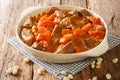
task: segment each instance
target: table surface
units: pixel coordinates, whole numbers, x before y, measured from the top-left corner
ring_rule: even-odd
[[[0,41],[0,80],[59,80],[47,72],[43,75],[38,75],[37,71],[39,67],[39,66],[31,62],[32,63],[28,64],[24,63],[23,59],[25,58],[22,54],[10,45],[8,44],[7,39],[15,36],[15,27],[17,23],[20,16],[21,11],[29,7],[34,6],[39,6],[58,5],[70,5],[81,6],[89,9],[94,11],[102,16],[105,20],[108,26],[109,33],[113,34],[120,37],[120,0],[0,0]],[[107,52],[106,54],[102,55],[102,56],[104,60],[100,69],[93,69],[89,66],[74,76],[74,80],[89,80],[87,79],[94,77],[92,76],[97,76],[98,78],[98,80],[106,80],[105,76],[107,72],[108,73],[111,73],[112,77],[112,79],[110,80],[120,80],[120,61],[117,64],[114,64],[111,62],[113,58],[114,58],[118,57],[119,59],[120,60],[120,45],[118,45],[118,46]],[[21,70],[18,75],[15,76],[7,74],[6,71],[9,68],[15,66],[15,65],[19,65],[21,69]]]

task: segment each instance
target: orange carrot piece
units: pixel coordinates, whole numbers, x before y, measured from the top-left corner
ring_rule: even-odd
[[[70,41],[72,40],[73,36],[72,34],[68,34],[64,35],[64,37],[60,39],[59,44],[65,44]]]
[[[48,21],[39,21],[37,24],[37,26],[46,26],[44,27],[48,26],[52,27],[56,25],[57,23],[58,25],[58,22]]]
[[[38,28],[38,32],[43,33],[47,31],[48,29],[47,28],[43,26],[39,26]]]
[[[105,32],[100,30],[97,30],[93,31],[89,31],[88,33],[93,37],[97,39],[102,39],[104,37],[105,33]]]
[[[36,38],[37,43],[38,42],[42,40],[44,40],[48,42],[49,43],[51,39],[51,32],[49,31],[47,31],[43,33],[39,33]]]
[[[70,29],[64,29],[63,28],[62,33],[63,36],[72,32]]]
[[[90,30],[88,29],[91,29],[93,27],[91,23],[89,23],[85,25],[81,28],[81,30],[86,32]]]
[[[47,20],[49,21],[53,21],[56,16],[54,13],[50,15]]]
[[[44,21],[48,19],[48,15],[45,15],[41,17],[39,21]]]
[[[64,37],[60,39],[59,44],[65,44],[71,40],[68,38],[64,38]]]
[[[44,34],[44,40],[46,40],[49,44],[51,40],[51,32],[50,31],[46,31]]]
[[[73,33],[74,36],[81,37],[85,35],[86,33],[79,28],[77,28]]]
[[[94,23],[94,24],[98,24],[101,25],[101,23],[100,19],[92,16],[87,16],[87,19]]]

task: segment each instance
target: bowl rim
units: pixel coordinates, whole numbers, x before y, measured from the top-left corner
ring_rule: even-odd
[[[21,44],[28,48],[28,49],[32,50],[41,54],[52,55],[66,56],[71,55],[72,56],[76,55],[74,56],[80,55],[78,56],[82,55],[81,56],[83,55],[84,57],[85,53],[90,53],[88,52],[100,46],[106,39],[108,34],[108,30],[107,25],[103,18],[95,12],[86,8],[81,7],[79,6],[65,5],[54,5],[53,7],[63,8],[64,7],[69,8],[67,7],[74,8],[79,9],[77,8],[82,9],[84,9],[90,12],[93,16],[97,16],[99,19],[100,17],[100,19],[106,30],[105,32],[105,36],[101,43],[95,47],[86,51],[81,52],[77,53],[73,53],[69,54],[70,53],[62,54],[57,54],[49,52],[47,52],[35,49],[29,46],[22,41],[19,36],[19,27],[22,27],[20,26],[19,26],[21,22],[23,19],[24,18],[27,16],[28,16],[28,14],[33,13],[33,12],[38,10],[39,8],[42,12],[43,9],[48,9],[52,6],[48,6],[38,7],[38,9],[34,10],[29,13],[21,17],[18,22],[16,26],[16,34],[17,38]],[[36,7],[38,6],[33,6]]]

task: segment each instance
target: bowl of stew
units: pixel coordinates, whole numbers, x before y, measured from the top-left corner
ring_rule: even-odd
[[[88,57],[94,57],[99,56],[103,54],[108,50],[107,33],[107,26],[105,22],[101,16],[92,11],[81,7],[75,6],[61,5],[56,5],[58,6],[37,7],[32,7],[27,9],[22,12],[16,29],[16,34],[19,41],[24,47],[25,50],[37,58],[41,60],[50,62],[59,63],[65,63],[78,61],[84,59]]]

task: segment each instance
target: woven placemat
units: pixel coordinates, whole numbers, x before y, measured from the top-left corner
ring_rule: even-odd
[[[92,61],[96,59],[97,58],[87,58],[83,60],[76,62],[72,63],[68,63],[60,64],[53,63],[42,61],[36,58],[30,54],[26,51],[25,50],[21,44],[19,42],[16,37],[15,37],[8,39],[8,42],[14,47],[18,50],[25,56],[32,60],[32,61],[40,66],[43,66],[46,70],[48,72],[51,74],[52,74],[59,79],[62,79],[64,76],[59,73],[63,70],[67,70],[68,72],[69,73],[74,75],[75,74],[87,67],[87,66],[91,64]],[[120,44],[120,38],[113,35],[110,35],[109,33],[108,38],[109,50]]]

